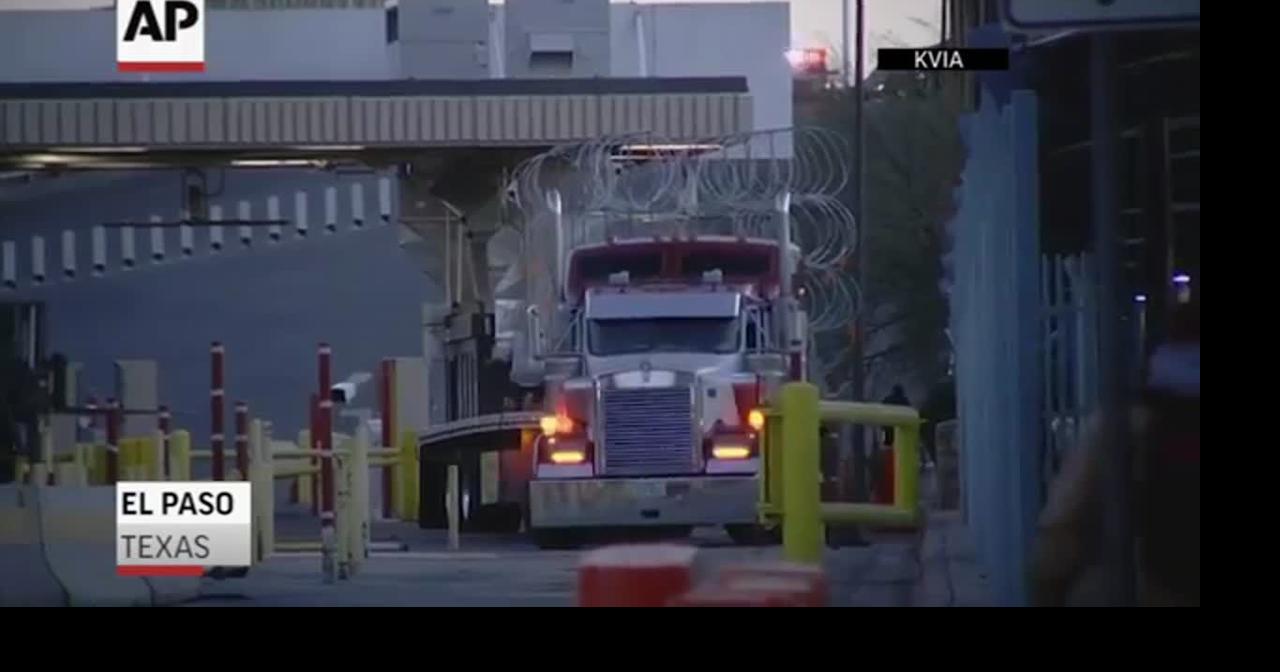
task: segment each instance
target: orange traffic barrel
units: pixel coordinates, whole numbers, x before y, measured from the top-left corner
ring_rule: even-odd
[[[673,598],[688,591],[692,586],[696,551],[694,547],[669,544],[648,544],[644,545],[619,545],[599,549],[586,555],[579,566],[578,605],[584,607],[659,607],[667,605]]]

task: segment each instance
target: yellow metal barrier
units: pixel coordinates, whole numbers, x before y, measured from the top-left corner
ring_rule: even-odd
[[[121,481],[154,481],[163,480],[163,467],[162,442],[157,432],[157,436],[139,437],[128,437],[120,440],[119,451],[119,477]]]
[[[396,509],[395,513],[400,520],[417,522],[419,517],[419,462],[417,450],[417,434],[412,431],[405,431],[401,433],[399,445],[399,460],[393,480],[393,503]]]
[[[323,456],[322,451],[296,447],[289,443],[272,441],[269,423],[254,419],[250,422],[249,443],[249,466],[253,503],[253,549],[255,562],[266,561],[274,552],[317,549],[325,556],[332,555],[337,578],[348,578],[359,572],[370,546],[370,531],[369,484],[370,452],[368,430],[362,426],[353,437],[336,436],[342,440],[333,452],[335,497],[335,535],[332,547],[325,541],[282,542],[276,539],[274,522],[275,512],[274,481],[301,477],[318,478],[321,466],[309,464],[309,459]]]
[[[178,430],[170,433],[170,480],[177,481],[192,481],[191,466],[191,455],[192,451],[190,431]]]
[[[313,502],[313,492],[317,490],[318,486],[313,486],[313,476],[309,473],[304,475],[300,475],[296,480],[297,498],[297,503],[304,505],[311,505]],[[311,448],[311,434],[309,430],[304,429],[299,432],[297,439],[297,446],[301,448]]]
[[[344,578],[356,574],[372,549],[369,470],[389,466],[393,471],[393,500],[396,516],[404,520],[418,519],[419,481],[416,434],[410,430],[403,433],[397,446],[372,448],[367,429],[362,427],[355,436],[334,435],[335,506],[336,532],[332,545],[327,547],[319,540],[292,544],[275,540],[275,482],[279,479],[299,479],[299,499],[308,504],[312,494],[311,482],[319,480],[321,451],[311,448],[309,432],[300,432],[298,444],[272,441],[270,423],[255,419],[250,425],[250,472],[247,476],[253,487],[253,556],[256,563],[293,546],[316,549],[336,556],[336,568]],[[34,462],[18,457],[16,464],[18,479],[31,478],[60,485],[106,484],[107,446],[82,442],[66,453],[56,454],[46,445],[39,460]],[[121,437],[117,446],[119,481],[164,480],[163,435],[158,432],[150,436]],[[193,449],[190,432],[179,430],[169,434],[169,481],[193,481],[193,459],[212,459],[211,450]]]
[[[52,483],[58,485],[87,485],[91,476],[90,464],[91,446],[84,444],[76,444],[71,452],[55,454],[49,449],[42,450],[42,458],[34,463],[30,463],[25,457],[18,456],[15,460],[15,482],[23,484],[29,477],[33,483],[49,483],[52,476]]]
[[[862,524],[895,527],[914,527],[920,525],[918,458],[920,416],[915,410],[905,407],[848,402],[820,401],[817,388],[810,383],[794,382],[783,387],[776,407],[768,412],[763,444],[764,474],[761,480],[761,516],[766,522],[782,520],[784,555],[789,561],[815,563],[821,560],[824,523]],[[821,502],[820,429],[822,422],[840,422],[894,427],[895,484],[893,505]]]

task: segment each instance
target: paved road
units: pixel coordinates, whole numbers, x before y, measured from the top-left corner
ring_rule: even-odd
[[[444,531],[418,529],[414,524],[379,523],[374,526],[374,541],[396,541],[408,548],[407,552],[375,554],[356,578],[331,585],[322,584],[319,555],[281,555],[252,570],[247,578],[205,582],[202,598],[189,606],[572,606],[575,601],[576,569],[584,551],[540,551],[522,535],[463,535],[461,551],[448,552]],[[824,562],[831,588],[830,598],[832,606],[986,606],[992,604],[973,541],[958,513],[934,510],[928,516],[928,526],[918,534],[871,534],[861,541],[864,545],[825,549]],[[685,542],[698,546],[700,575],[722,565],[781,559],[780,547],[738,547],[719,528],[699,529]],[[301,509],[285,506],[276,528],[280,539],[318,539],[316,520]],[[923,479],[922,496],[927,503],[934,500],[932,479]]]
[[[397,539],[408,543],[409,552],[376,554],[355,578],[332,585],[322,584],[319,555],[281,555],[253,569],[245,579],[206,580],[202,598],[188,606],[573,606],[577,564],[584,551],[542,551],[519,536],[464,535],[461,551],[447,552],[443,533],[397,525],[377,527],[375,539]],[[866,547],[831,549],[826,554],[834,604],[842,606],[908,605],[918,566],[905,539],[887,539]],[[733,546],[719,530],[699,530],[687,541],[700,547],[699,564],[709,566],[779,558],[779,547],[746,548]]]

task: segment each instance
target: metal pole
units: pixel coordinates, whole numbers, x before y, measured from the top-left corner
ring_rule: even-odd
[[[865,394],[864,340],[865,330],[865,307],[860,300],[864,295],[864,274],[865,260],[863,231],[865,223],[864,192],[864,148],[865,144],[864,119],[864,95],[861,87],[864,79],[865,0],[856,0],[856,35],[854,55],[854,85],[850,90],[854,97],[854,153],[853,210],[855,221],[854,243],[855,259],[853,278],[859,289],[859,302],[854,322],[853,364],[851,394],[851,400],[861,401]],[[853,472],[853,498],[857,501],[866,501],[868,489],[868,476],[864,428],[859,425],[853,428],[851,439],[853,446],[844,448],[845,453],[851,452]],[[844,431],[842,437],[850,434]]]
[[[391,448],[396,446],[395,438],[397,434],[395,426],[396,422],[394,403],[395,371],[395,360],[388,358],[381,361],[379,388],[379,398],[381,425],[380,448]],[[382,517],[389,520],[394,516],[393,493],[394,489],[395,469],[390,466],[383,466],[382,471],[381,487],[382,493]]]
[[[249,438],[248,434],[249,428],[248,409],[247,402],[237,401],[234,407],[234,418],[236,462],[239,473],[239,480],[249,480],[248,448]]]
[[[171,413],[167,406],[163,405],[159,407],[159,411],[157,427],[160,434],[161,444],[161,449],[163,458],[162,469],[162,480],[172,480],[171,451],[170,447],[171,425]]]
[[[119,463],[120,433],[122,416],[119,411],[119,407],[115,399],[111,398],[106,403],[108,411],[106,421],[106,484],[115,485],[119,479]]]
[[[308,447],[314,450],[319,450],[322,427],[320,423],[319,406],[319,395],[312,393],[309,398],[309,420]],[[319,516],[320,510],[320,481],[316,475],[307,475],[305,484],[309,492],[312,515]],[[319,465],[319,459],[313,455],[310,459],[310,466],[314,468]]]
[[[850,36],[850,23],[849,0],[842,0],[841,5],[841,14],[842,36],[841,48],[842,52],[842,65],[841,74],[846,86],[849,86],[853,80],[851,69]]]
[[[790,214],[791,192],[784,192],[777,195],[775,202],[775,214],[777,223],[776,238],[778,250],[779,293],[780,299],[778,304],[781,309],[776,316],[779,343],[784,352],[788,353],[788,362],[790,367],[790,356],[792,349],[791,321],[793,301],[793,282],[794,270],[790,253],[791,241],[791,230]],[[793,370],[792,377],[798,377]]]
[[[319,424],[321,429],[318,442],[321,453],[321,525],[322,571],[325,583],[333,583],[337,577],[335,514],[335,481],[333,460],[332,427],[332,400],[326,397],[319,400],[318,405]]]
[[[215,482],[224,480],[225,457],[224,447],[224,347],[220,342],[213,342],[210,349],[211,357],[211,388],[210,393],[211,427],[210,441],[212,461],[212,478]]]
[[[1108,501],[1105,527],[1109,541],[1108,559],[1116,570],[1112,596],[1120,606],[1134,604],[1134,561],[1132,523],[1128,502],[1131,480],[1130,449],[1124,418],[1124,380],[1121,331],[1117,180],[1116,83],[1114,36],[1101,31],[1091,36],[1090,55],[1091,98],[1090,115],[1092,142],[1091,156],[1094,230],[1094,244],[1098,273],[1099,405],[1105,422],[1102,437],[1114,448],[1108,451],[1105,490]]]
[[[326,583],[335,582],[337,574],[335,538],[335,480],[333,460],[332,411],[331,386],[331,349],[327,343],[320,343],[317,352],[319,389],[317,395],[319,436],[312,439],[318,446],[321,453],[321,503],[320,507],[322,555],[322,572]]]
[[[459,533],[461,500],[460,493],[460,482],[459,465],[455,463],[450,463],[447,469],[447,484],[446,489],[448,501],[447,512],[448,536],[448,549],[453,550],[458,550],[460,546],[460,537]]]

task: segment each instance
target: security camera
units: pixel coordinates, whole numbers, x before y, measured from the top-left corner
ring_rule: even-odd
[[[334,403],[343,404],[347,404],[354,400],[356,393],[356,386],[348,382],[344,382],[333,385],[331,389],[331,399]]]
[[[354,373],[342,382],[332,385],[330,392],[332,402],[339,404],[349,404],[355,399],[358,388],[367,382],[372,379],[372,375],[366,372]]]

